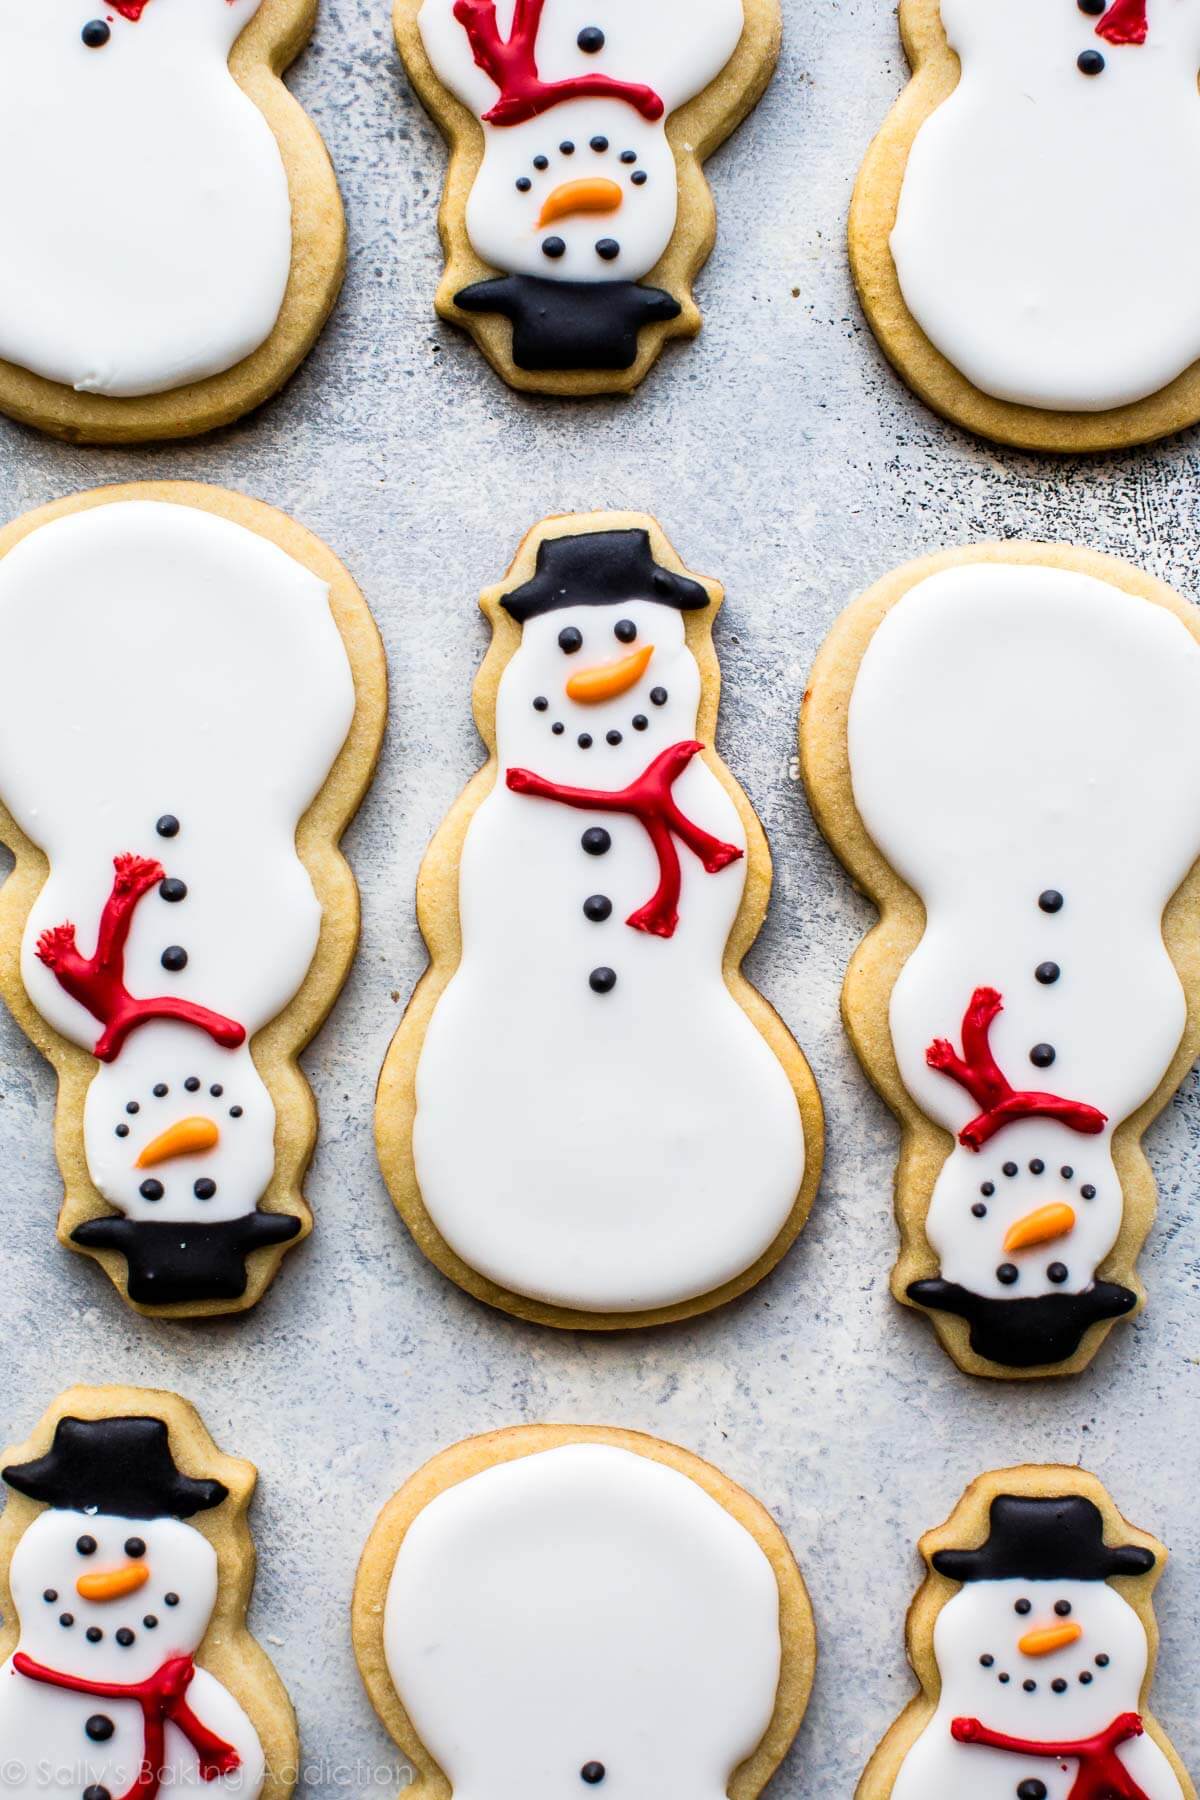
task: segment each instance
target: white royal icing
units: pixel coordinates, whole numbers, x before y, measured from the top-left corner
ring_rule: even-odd
[[[954,1718],[975,1718],[992,1731],[1037,1742],[1080,1741],[1103,1731],[1122,1714],[1139,1712],[1148,1659],[1146,1635],[1139,1616],[1111,1585],[1102,1581],[1036,1581],[1005,1579],[967,1582],[937,1615],[933,1648],[942,1685],[936,1711],[901,1765],[890,1800],[925,1800],[968,1793],[974,1800],[1012,1800],[1022,1781],[1041,1781],[1050,1800],[1067,1800],[1079,1772],[1079,1759],[1048,1759],[955,1742],[950,1733]],[[1149,1800],[1182,1800],[1179,1783],[1164,1752],[1148,1734],[1119,1745],[1117,1756]],[[1061,1623],[1053,1608],[1061,1601],[1071,1606],[1070,1621],[1083,1629],[1077,1643],[1045,1656],[1027,1656],[1017,1644],[1029,1630]],[[1020,1616],[1013,1610],[1018,1600],[1029,1600],[1032,1611]],[[1066,1679],[1066,1692],[1053,1692],[1054,1679]],[[1037,1683],[1033,1692],[1025,1691],[1026,1680]]]
[[[663,117],[650,122],[624,99],[603,97],[563,100],[532,120],[509,126],[483,122],[484,157],[467,202],[466,225],[471,244],[483,261],[505,272],[572,281],[638,280],[656,265],[674,234],[678,205],[676,168],[665,130],[670,114],[707,86],[729,61],[744,31],[743,0],[657,0],[652,8],[637,0],[546,0],[536,41],[537,71],[544,82],[597,74],[653,88],[665,105]],[[476,62],[464,28],[454,15],[454,0],[426,0],[418,19],[424,44],[439,80],[481,119],[499,100],[499,88]],[[598,176],[622,190],[619,207],[603,214],[578,213],[538,227],[544,201],[563,183]],[[600,52],[586,53],[577,44],[581,30],[601,28],[606,40]],[[514,0],[497,0],[497,21],[504,38],[511,33]],[[563,240],[566,253],[551,261],[541,247],[551,234]],[[601,259],[595,245],[605,238],[619,243],[619,255]],[[622,152],[636,152],[636,162],[622,162]],[[532,183],[526,192],[516,188],[519,178]],[[604,139],[603,150],[592,149],[592,139]],[[545,170],[534,166],[537,157],[548,159]]]
[[[722,1800],[734,1769],[757,1748],[773,1715],[781,1666],[779,1593],[771,1563],[750,1533],[690,1479],[670,1467],[611,1445],[569,1445],[492,1466],[433,1498],[406,1530],[389,1584],[383,1628],[388,1671],[417,1733],[446,1775],[458,1800],[518,1800],[531,1793],[586,1794],[580,1770],[591,1761],[604,1765],[603,1790],[629,1800],[659,1800],[666,1794]]]
[[[1098,411],[1136,401],[1161,390],[1200,356],[1200,316],[1192,298],[1200,285],[1200,241],[1188,223],[1200,208],[1200,4],[1195,0],[1149,0],[1147,43],[1117,46],[1096,35],[1098,19],[1067,0],[942,0],[942,19],[963,71],[955,90],[922,125],[909,154],[891,247],[905,303],[936,348],[979,389],[1004,400],[1075,412]],[[1089,50],[1103,56],[1102,73],[1081,74],[1076,58]]]
[[[1085,1136],[1056,1121],[1028,1118],[1004,1127],[978,1152],[957,1143],[938,1177],[925,1227],[946,1279],[980,1295],[1013,1298],[1086,1291],[1120,1231],[1123,1200],[1110,1152],[1113,1132],[1157,1087],[1179,1043],[1187,1011],[1179,978],[1162,942],[1161,918],[1167,902],[1200,851],[1200,646],[1172,612],[1093,577],[1065,569],[1001,563],[956,565],[919,582],[888,612],[863,657],[849,709],[849,750],[856,804],[871,838],[926,906],[926,932],[898,978],[890,1004],[891,1031],[903,1082],[926,1115],[955,1135],[982,1110],[949,1076],[926,1066],[926,1050],[939,1037],[961,1050],[962,1016],[976,987],[998,989],[1005,1004],[989,1035],[997,1065],[1016,1089],[1051,1093],[1097,1107],[1109,1120],[1101,1135]],[[1018,1218],[1057,1201],[1074,1209],[1075,1229],[1054,1241],[1009,1254],[1002,1241]],[[1034,1067],[1029,1051],[1039,1043],[1054,1046],[1053,1065]],[[1038,898],[1049,889],[1063,894],[1061,911],[1043,912]],[[1047,961],[1059,965],[1059,978],[1045,986],[1034,971]],[[1008,1262],[1020,1269],[1016,1285],[1001,1284],[995,1271]],[[1068,1278],[1055,1284],[1045,1273],[1053,1262],[1067,1265]]]
[[[84,392],[125,397],[161,392],[228,369],[264,343],[278,319],[292,261],[290,203],[284,163],[267,121],[228,71],[233,41],[257,11],[261,0],[149,0],[136,23],[89,0],[8,0],[0,10],[0,223],[5,249],[0,285],[0,357]],[[87,48],[80,31],[92,19],[108,24],[112,36],[101,48]]]
[[[113,857],[126,851],[156,859],[188,888],[185,899],[168,904],[153,887],[138,904],[126,953],[125,984],[134,996],[178,995],[233,1019],[248,1033],[240,1049],[224,1049],[194,1025],[154,1019],[134,1030],[114,1061],[100,1064],[87,1096],[84,1125],[89,1172],[103,1196],[133,1218],[217,1221],[252,1211],[274,1169],[274,1108],[250,1057],[249,1039],[285,1008],[307,975],[320,930],[320,906],[294,845],[297,823],[323,784],[349,730],[356,699],[347,654],[330,612],[327,585],[278,547],[239,524],[193,507],[132,500],[76,512],[33,531],[0,561],[0,662],[10,672],[11,694],[0,714],[0,796],[51,866],[23,933],[21,967],[26,989],[42,1017],[71,1041],[92,1050],[102,1027],[35,955],[40,933],[70,919],[83,955],[93,953],[101,910],[113,883]],[[220,1130],[214,1149],[139,1170],[133,1165],[145,1146],[172,1123],[206,1117]],[[160,959],[170,945],[187,950],[186,968],[170,973]],[[147,1203],[138,1190],[148,1174],[163,1182],[163,1199]],[[178,818],[179,834],[165,839],[155,829],[164,814]],[[198,1202],[192,1184],[215,1179],[216,1195]]]
[[[106,1684],[144,1682],[173,1657],[196,1655],[209,1625],[219,1590],[217,1558],[207,1538],[176,1518],[130,1519],[89,1511],[48,1508],[25,1530],[13,1553],[10,1576],[19,1629],[18,1651],[55,1672]],[[87,1786],[102,1785],[115,1797],[131,1790],[144,1753],[144,1720],[139,1703],[65,1690],[21,1675],[9,1660],[0,1671],[0,1735],[6,1800],[75,1800]],[[198,1669],[185,1698],[199,1720],[238,1752],[241,1766],[229,1776],[203,1781],[196,1752],[173,1723],[166,1726],[164,1794],[177,1789],[256,1800],[265,1779],[264,1755],[256,1730],[239,1703],[208,1670]],[[128,1565],[125,1543],[132,1537],[143,1541],[149,1580],[130,1596],[101,1602],[85,1599],[75,1587],[79,1575]],[[112,1723],[108,1740],[94,1741],[84,1727],[97,1714]],[[97,1550],[85,1558],[74,1547],[83,1535],[96,1540]],[[132,1644],[118,1644],[117,1630],[132,1631]],[[89,1628],[104,1634],[97,1643],[87,1640]]]
[[[721,961],[746,886],[744,859],[710,876],[684,846],[678,929],[669,940],[632,929],[624,922],[657,888],[658,868],[645,831],[634,817],[571,808],[507,789],[506,770],[525,767],[561,784],[617,790],[632,781],[668,746],[695,739],[701,680],[678,610],[643,600],[554,610],[531,619],[501,681],[497,703],[498,781],[471,821],[460,863],[463,957],[430,1022],[417,1070],[414,1157],[424,1203],[445,1240],[474,1269],[515,1292],[566,1307],[607,1312],[648,1310],[708,1293],[753,1265],[788,1219],[803,1177],[805,1153],[799,1108],[785,1071],[725,985]],[[613,625],[628,619],[655,652],[636,687],[601,705],[578,705],[564,693],[567,679],[624,651]],[[744,849],[746,839],[736,808],[715,775],[696,757],[673,787],[683,813],[720,839]],[[593,894],[612,899],[611,917],[598,925],[585,918],[582,904]],[[594,826],[612,835],[607,855],[587,855],[580,840]],[[616,989],[596,995],[588,978],[598,966],[616,971]],[[582,648],[564,656],[558,634],[575,626]]]

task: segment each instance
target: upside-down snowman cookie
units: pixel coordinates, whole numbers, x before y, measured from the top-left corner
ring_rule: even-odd
[[[58,1226],[61,1241],[95,1255],[133,1303],[195,1313],[238,1309],[258,1299],[286,1250],[312,1227],[299,1187],[315,1139],[315,1108],[295,1062],[340,990],[357,938],[357,889],[335,845],[367,785],[382,729],[386,685],[381,650],[362,596],[328,549],[280,514],[217,488],[167,483],[97,491],[26,516],[0,535],[0,657],[8,696],[0,713],[0,832],[18,863],[0,898],[0,985],[20,1024],[59,1072],[57,1151],[67,1193]]]
[[[394,0],[398,45],[416,91],[452,144],[440,220],[446,268],[435,302],[441,316],[468,329],[497,371],[516,388],[567,394],[629,391],[644,377],[670,336],[694,336],[702,324],[691,286],[715,242],[715,209],[700,165],[756,104],[775,69],[781,30],[778,0],[577,0]]]
[[[897,1299],[932,1311],[941,1340],[964,1369],[981,1374],[1075,1372],[1089,1361],[1116,1319],[1130,1316],[1144,1297],[1134,1267],[1155,1212],[1155,1185],[1139,1139],[1182,1080],[1200,1044],[1200,971],[1194,953],[1200,880],[1193,871],[1200,840],[1200,619],[1172,590],[1118,561],[1063,547],[1009,544],[947,553],[900,569],[847,609],[819,654],[801,721],[805,780],[820,825],[850,872],[881,908],[881,922],[852,960],[842,999],[847,1025],[866,1070],[904,1126],[895,1200],[903,1247],[892,1285]]]
[[[662,1440],[614,1428],[534,1425],[469,1439],[436,1456],[392,1498],[377,1521],[360,1563],[352,1613],[355,1652],[372,1704],[416,1771],[416,1792],[509,1800],[546,1800],[598,1790],[641,1800],[686,1794],[696,1800],[756,1800],[790,1746],[804,1716],[816,1659],[815,1631],[803,1581],[783,1534],[758,1502],[708,1463]]]
[[[887,355],[920,396],[951,420],[1001,442],[1063,452],[1138,443],[1179,429],[1200,419],[1200,318],[1191,298],[1200,283],[1200,245],[1187,223],[1200,203],[1200,2],[1194,0],[909,0],[901,0],[900,23],[914,78],[866,156],[849,219],[851,259],[864,310]],[[1136,153],[1114,154],[1115,145],[1136,145]]]
[[[919,1546],[929,1571],[908,1615],[907,1652],[922,1689],[877,1749],[857,1790],[856,1800],[920,1800],[956,1794],[984,1800],[1195,1800],[1195,1788],[1148,1704],[1158,1640],[1151,1597],[1167,1555],[1161,1543],[1126,1523],[1098,1479],[1076,1468],[1028,1466],[984,1475],[969,1488],[948,1522],[925,1536]]]
[[[310,349],[337,295],[345,260],[345,231],[336,182],[318,132],[278,79],[312,32],[316,0],[36,0],[7,0],[0,17],[0,410],[75,441],[128,441],[186,435],[231,421],[279,388]]]
[[[299,1750],[293,1711],[275,1669],[245,1627],[255,1556],[245,1515],[257,1480],[254,1466],[219,1453],[193,1408],[176,1395],[139,1388],[81,1388],[64,1393],[49,1409],[29,1442],[6,1452],[0,1472],[9,1494],[0,1526],[0,1587],[5,1623],[0,1648],[0,1792],[6,1800],[148,1800],[176,1791],[259,1800],[288,1800]]]
[[[475,718],[491,755],[436,835],[420,874],[417,909],[432,959],[389,1051],[379,1086],[376,1128],[382,1166],[395,1202],[422,1250],[462,1287],[493,1304],[548,1324],[605,1329],[653,1323],[706,1310],[754,1284],[783,1254],[805,1221],[819,1177],[823,1133],[819,1099],[804,1057],[777,1016],[738,971],[768,906],[770,854],[750,804],[712,750],[720,676],[710,632],[722,589],[688,575],[656,524],[641,514],[599,514],[548,519],[527,536],[505,581],[482,596],[494,640],[475,687]]]

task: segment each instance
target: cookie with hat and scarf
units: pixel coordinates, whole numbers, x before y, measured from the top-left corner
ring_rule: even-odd
[[[756,104],[776,67],[781,31],[779,0],[533,0],[394,0],[397,43],[417,94],[450,142],[451,159],[439,218],[446,268],[435,301],[440,316],[469,330],[495,369],[515,388],[568,395],[630,391],[642,380],[670,337],[696,335],[702,322],[691,288],[715,241],[715,207],[701,165]]]
[[[1189,0],[901,0],[898,18],[913,77],[867,154],[856,185],[848,227],[851,264],[864,312],[887,356],[920,398],[953,422],[1006,445],[1061,452],[1106,451],[1178,432],[1200,419],[1200,322],[1192,298],[1200,281],[1200,249],[1191,223],[1200,200],[1200,4]]]
[[[545,520],[526,537],[506,578],[481,599],[494,639],[475,686],[475,717],[490,756],[437,833],[420,872],[417,910],[432,960],[410,1003],[382,1070],[375,1117],[381,1164],[396,1205],[425,1254],[469,1292],[519,1315],[559,1326],[617,1330],[692,1315],[742,1293],[777,1263],[805,1223],[822,1160],[821,1104],[804,1056],[777,1015],[739,972],[768,908],[770,853],[749,802],[712,749],[720,680],[711,631],[723,590],[688,573],[654,521],[641,514],[596,513]]]
[[[65,1193],[57,1233],[67,1247],[95,1258],[133,1306],[181,1317],[240,1310],[254,1303],[313,1222],[301,1186],[316,1135],[315,1109],[296,1061],[340,991],[358,938],[357,887],[336,845],[372,774],[386,711],[386,673],[377,633],[361,592],[327,547],[282,514],[219,488],[164,482],[98,490],[33,512],[0,531],[0,658],[11,684],[0,717],[0,837],[17,859],[0,899],[0,988],[17,1021],[58,1073],[56,1148]]]
[[[1151,1596],[1167,1558],[1163,1544],[1124,1521],[1101,1482],[1075,1467],[1028,1466],[982,1475],[967,1491],[947,1523],[923,1537],[919,1548],[929,1571],[907,1617],[907,1655],[922,1688],[879,1746],[858,1787],[856,1800],[927,1800],[930,1795],[970,1794],[973,1800],[1196,1800],[1195,1788],[1148,1704],[1158,1643]]]
[[[254,1573],[254,1552],[246,1517],[257,1476],[253,1465],[220,1453],[193,1408],[174,1394],[128,1387],[78,1387],[54,1401],[28,1442],[5,1452],[1,1474],[8,1496],[0,1527],[0,1597],[6,1625],[0,1641],[0,1760],[5,1800],[151,1800],[180,1789],[249,1800],[286,1800],[294,1784],[298,1745],[294,1714],[277,1672],[245,1626]]]
[[[896,1299],[930,1313],[944,1347],[967,1372],[1000,1377],[1074,1373],[1087,1365],[1117,1321],[1131,1318],[1145,1300],[1135,1267],[1158,1201],[1141,1137],[1181,1083],[1200,1049],[1200,863],[1200,616],[1190,602],[1126,563],[1071,547],[1010,543],[945,552],[894,571],[844,611],[818,655],[800,720],[803,776],[818,823],[857,884],[877,902],[882,919],[853,956],[843,991],[843,1014],[864,1068],[903,1125],[895,1198],[902,1250],[891,1282]]]

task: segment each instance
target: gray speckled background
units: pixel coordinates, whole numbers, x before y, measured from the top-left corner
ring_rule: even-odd
[[[178,449],[74,451],[0,421],[0,511],[6,518],[62,494],[110,481],[169,475],[233,485],[286,509],[329,541],[361,583],[387,641],[394,709],[378,780],[346,842],[365,902],[363,948],[342,1000],[306,1060],[324,1126],[308,1188],[318,1227],[253,1315],[200,1330],[142,1321],[124,1308],[99,1269],[56,1245],[52,1077],[8,1018],[0,1019],[0,1192],[7,1315],[0,1438],[22,1438],[58,1389],[77,1379],[158,1383],[194,1398],[215,1437],[262,1469],[254,1520],[261,1567],[252,1620],[296,1699],[314,1795],[395,1790],[387,1743],[355,1675],[346,1616],[357,1554],[380,1504],[434,1450],[479,1429],[548,1418],[642,1427],[709,1456],[763,1499],[790,1536],[812,1590],[824,1648],[811,1711],[773,1794],[848,1799],[866,1756],[909,1694],[901,1622],[919,1572],[912,1545],[979,1469],[1022,1459],[1081,1460],[1105,1479],[1128,1514],[1165,1537],[1176,1556],[1158,1595],[1163,1642],[1156,1710],[1199,1770],[1200,1521],[1197,1517],[1200,1099],[1194,1077],[1149,1136],[1162,1210],[1141,1264],[1152,1306],[1134,1328],[1118,1328],[1089,1375],[1069,1385],[977,1385],[955,1372],[924,1323],[891,1302],[893,1121],[865,1084],[838,1023],[838,990],[846,959],[871,918],[816,834],[793,765],[795,711],[811,659],[833,617],[855,593],[902,560],[947,544],[1000,535],[1072,539],[1132,558],[1191,593],[1198,580],[1196,435],[1129,456],[1079,463],[1043,461],[978,445],[926,413],[886,368],[855,305],[842,246],[847,202],[860,155],[906,77],[892,8],[881,0],[787,0],[784,62],[764,104],[709,166],[720,209],[720,244],[699,286],[707,327],[695,345],[670,349],[634,400],[570,405],[513,397],[465,339],[432,317],[443,146],[400,76],[383,0],[323,0],[318,36],[290,80],[324,134],[343,184],[351,233],[350,275],[331,327],[283,396],[235,429]],[[743,1301],[693,1325],[606,1341],[535,1331],[476,1305],[425,1264],[394,1215],[372,1155],[371,1094],[384,1051],[424,959],[412,912],[415,874],[426,841],[480,760],[467,695],[486,641],[474,596],[503,571],[523,529],[551,510],[607,506],[655,512],[690,566],[724,578],[722,750],[766,823],[778,867],[773,912],[748,968],[809,1053],[829,1112],[826,1178],[809,1227],[779,1271]]]

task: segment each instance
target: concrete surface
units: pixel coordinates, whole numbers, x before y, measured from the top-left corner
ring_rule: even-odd
[[[1130,455],[1070,463],[997,451],[940,424],[891,375],[856,309],[843,252],[844,218],[858,159],[906,77],[892,9],[881,0],[786,0],[786,54],[766,102],[710,166],[720,212],[720,245],[699,287],[707,327],[696,345],[671,348],[633,401],[562,404],[513,397],[470,343],[432,317],[443,146],[400,75],[383,0],[324,0],[316,40],[290,79],[328,141],[348,205],[352,253],[344,297],[319,346],[282,397],[234,429],[183,448],[77,452],[0,421],[0,511],[6,518],[68,491],[160,474],[225,483],[280,505],[330,541],[361,583],[386,638],[394,686],[392,719],[378,781],[347,841],[365,901],[363,950],[339,1006],[306,1060],[324,1127],[308,1190],[318,1227],[253,1315],[206,1329],[145,1323],[124,1309],[100,1270],[56,1245],[52,1077],[8,1018],[0,1020],[3,1266],[7,1318],[0,1437],[22,1438],[56,1391],[76,1379],[159,1383],[192,1397],[221,1445],[253,1458],[263,1473],[254,1519],[261,1568],[252,1621],[295,1696],[313,1797],[397,1790],[392,1753],[356,1677],[346,1616],[357,1556],[380,1504],[435,1449],[481,1429],[539,1419],[623,1422],[708,1455],[763,1499],[789,1535],[811,1586],[824,1648],[809,1718],[772,1791],[777,1800],[848,1800],[866,1756],[911,1692],[902,1649],[903,1614],[919,1574],[912,1544],[980,1469],[1025,1459],[1081,1461],[1106,1480],[1125,1511],[1169,1542],[1175,1559],[1158,1593],[1163,1642],[1155,1709],[1200,1771],[1198,1451],[1196,1183],[1200,1098],[1194,1076],[1149,1138],[1162,1209],[1142,1263],[1152,1308],[1134,1328],[1117,1329],[1089,1375],[1068,1385],[980,1385],[957,1374],[924,1322],[891,1302],[893,1121],[865,1084],[838,1022],[840,975],[870,916],[817,836],[794,772],[794,721],[808,666],[831,620],[855,593],[904,559],[949,544],[1007,535],[1078,541],[1134,559],[1193,594],[1199,578],[1196,434]],[[656,513],[686,560],[729,585],[718,637],[725,678],[722,747],[766,824],[778,865],[773,915],[748,966],[810,1055],[828,1108],[830,1154],[811,1225],[780,1270],[744,1301],[694,1325],[612,1341],[551,1335],[485,1310],[450,1286],[417,1254],[392,1209],[372,1156],[374,1076],[424,956],[412,913],[415,871],[428,838],[480,760],[467,695],[486,641],[476,591],[501,574],[524,528],[551,510],[633,506]]]

